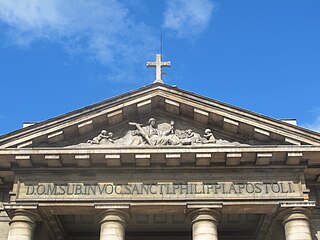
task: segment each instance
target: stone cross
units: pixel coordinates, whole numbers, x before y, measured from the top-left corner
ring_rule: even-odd
[[[163,83],[162,76],[163,72],[162,71],[162,67],[170,67],[171,65],[170,61],[164,62],[162,62],[162,58],[161,54],[156,54],[156,62],[147,62],[147,66],[148,68],[153,67],[157,68],[156,69],[156,81],[155,79],[154,83]]]

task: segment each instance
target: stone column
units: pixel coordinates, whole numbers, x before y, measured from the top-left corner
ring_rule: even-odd
[[[13,214],[13,216],[9,224],[10,224],[10,228],[8,236],[8,240],[31,240],[33,239],[34,229],[36,225],[36,223],[37,215],[31,212],[32,211],[22,210],[16,210]]]
[[[217,228],[221,215],[219,210],[204,208],[200,208],[202,209],[197,209],[190,212],[189,216],[191,217],[192,221],[192,228],[193,240],[218,240],[218,233]]]
[[[285,230],[285,234],[286,240],[312,240],[309,221],[308,215],[310,215],[310,211],[309,209],[297,208],[292,208],[294,209],[289,209],[284,212],[283,223]]]
[[[111,210],[106,210],[100,213],[100,217],[101,221],[100,222],[101,226],[100,235],[100,240],[124,240],[125,238],[125,230],[126,222],[128,221],[129,217],[128,213],[122,210],[118,210],[110,209]]]

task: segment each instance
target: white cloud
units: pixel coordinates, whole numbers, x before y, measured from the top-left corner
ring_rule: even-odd
[[[167,3],[167,8],[164,14],[164,21],[163,26],[174,31],[177,35],[177,36],[182,38],[185,37],[187,38],[192,37],[202,32],[206,29],[209,24],[212,14],[213,10],[215,6],[212,1],[208,0],[168,0]]]
[[[68,1],[60,0],[0,0],[0,20],[6,27],[10,41],[16,44],[29,46],[31,44],[38,41],[48,41],[62,44],[70,53],[77,54],[83,54],[91,57],[113,69],[119,69],[119,64],[131,65],[152,56],[154,53],[155,46],[158,41],[153,39],[152,29],[141,21],[137,21],[126,6],[117,0],[110,0],[106,1],[102,0],[89,1],[83,0],[72,0]]]
[[[140,16],[130,10],[141,11],[142,1],[116,0],[67,0],[0,0],[0,31],[4,31],[9,44],[15,45],[37,47],[34,43],[45,42],[58,43],[74,56],[85,57],[95,60],[105,65],[109,75],[102,79],[128,81],[140,79],[145,60],[152,60],[158,46],[158,31],[150,24],[134,16]],[[210,0],[166,0],[167,8],[164,14],[164,21],[163,26],[174,31],[177,37],[193,37],[205,30],[209,23],[214,6]],[[126,68],[126,75],[122,70]]]
[[[303,124],[303,127],[307,128],[320,133],[320,113],[313,122],[309,123]]]

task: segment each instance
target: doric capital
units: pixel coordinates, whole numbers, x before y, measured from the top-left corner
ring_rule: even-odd
[[[114,209],[104,209],[106,210],[101,210],[99,213],[100,220],[100,224],[102,224],[105,222],[111,221],[114,222],[118,222],[124,225],[129,221],[130,217],[129,211],[128,210]]]
[[[15,222],[25,222],[32,225],[36,225],[34,224],[41,219],[40,215],[35,211],[33,210],[17,209],[9,212],[9,216],[11,219],[10,224],[11,224]]]
[[[289,208],[284,210],[279,213],[279,218],[283,220],[282,224],[283,222],[284,226],[287,222],[295,220],[300,220],[309,221],[309,216],[311,215],[311,211],[309,208],[295,207],[293,208]]]
[[[188,216],[191,220],[193,224],[194,223],[198,221],[213,221],[217,226],[221,218],[221,209],[217,208],[198,208],[200,209],[195,209],[191,210],[188,214]]]

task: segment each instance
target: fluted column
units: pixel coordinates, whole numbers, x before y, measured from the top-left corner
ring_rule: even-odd
[[[106,210],[100,213],[100,217],[101,221],[100,222],[101,226],[100,233],[100,240],[124,240],[125,238],[125,227],[127,222],[129,218],[129,216],[127,212],[121,210],[117,210],[109,209],[111,210]]]
[[[13,214],[12,220],[10,222],[10,228],[8,236],[8,240],[31,240],[33,239],[34,229],[36,225],[36,223],[37,215],[31,212],[32,211],[22,210],[16,210]]]
[[[308,217],[310,214],[310,210],[308,209],[298,208],[294,208],[292,209],[286,210],[283,216],[283,223],[285,231],[286,240],[312,240],[310,228],[310,222]]]
[[[219,210],[204,208],[200,208],[202,209],[197,209],[190,212],[189,216],[191,217],[192,223],[192,228],[193,240],[218,240],[218,234],[217,227],[221,216]]]

